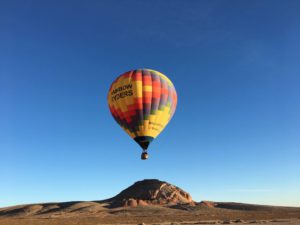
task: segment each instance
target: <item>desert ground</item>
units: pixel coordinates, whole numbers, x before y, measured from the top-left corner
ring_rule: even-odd
[[[188,193],[177,187],[168,183],[157,180],[145,180],[137,182],[114,197],[109,199],[98,201],[79,201],[59,203],[45,203],[13,206],[13,207],[0,208],[0,225],[89,225],[112,224],[141,224],[172,225],[205,224],[263,224],[276,225],[280,224],[291,225],[300,225],[300,207],[290,207],[270,206],[238,203],[226,202],[213,202],[209,201],[195,202]]]

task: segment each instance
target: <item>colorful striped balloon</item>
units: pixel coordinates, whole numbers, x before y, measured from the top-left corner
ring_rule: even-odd
[[[168,123],[172,117],[175,111],[177,103],[177,96],[175,88],[171,81],[164,75],[158,71],[147,69],[130,70],[118,77],[112,84],[109,90],[108,99],[109,108],[113,117],[118,123],[143,149],[145,151],[152,140],[158,136]]]

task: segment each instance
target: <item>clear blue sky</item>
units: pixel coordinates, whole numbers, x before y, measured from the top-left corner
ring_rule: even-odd
[[[136,181],[146,178],[156,178],[170,182],[189,192],[195,200],[232,201],[267,204],[300,206],[300,5],[300,1],[253,0],[245,1],[147,0],[103,1],[29,1],[4,0],[0,4],[0,206],[38,202],[105,199],[113,196]],[[150,160],[140,161],[140,148],[115,122],[109,112],[106,98],[110,84],[120,74],[133,68],[150,68],[163,72],[173,81],[178,93],[178,107],[173,119],[164,131],[150,146]]]

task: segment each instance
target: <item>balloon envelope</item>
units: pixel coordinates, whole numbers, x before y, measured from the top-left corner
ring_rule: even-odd
[[[109,108],[113,117],[124,130],[145,150],[147,149],[150,142],[159,135],[171,119],[175,111],[177,103],[177,96],[175,88],[171,81],[164,75],[158,71],[147,69],[138,69],[129,71],[119,76],[111,85],[108,96],[108,100]]]

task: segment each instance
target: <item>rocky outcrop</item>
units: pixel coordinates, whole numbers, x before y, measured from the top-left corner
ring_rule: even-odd
[[[181,189],[173,185],[166,182],[155,179],[146,179],[148,180],[139,181],[135,183],[131,186],[124,190],[112,199],[112,204],[111,202],[112,207],[118,207],[127,206],[131,207],[153,205],[164,205],[187,204],[194,204],[194,202],[189,194]]]

